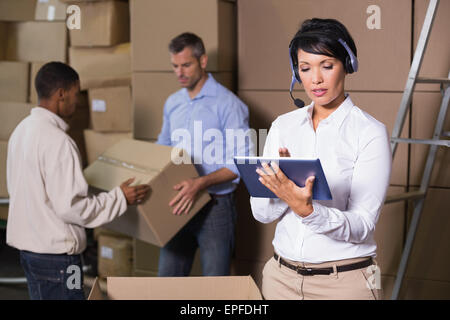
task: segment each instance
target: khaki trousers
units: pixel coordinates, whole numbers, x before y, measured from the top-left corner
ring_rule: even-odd
[[[265,264],[263,271],[262,292],[265,299],[270,300],[360,300],[377,300],[382,299],[382,291],[379,285],[380,281],[374,281],[376,276],[380,277],[380,273],[373,273],[376,267],[376,262],[367,268],[337,273],[336,266],[345,265],[362,261],[368,258],[358,258],[315,264],[296,262],[283,258],[286,261],[294,265],[299,265],[309,268],[322,268],[331,267],[334,269],[334,273],[327,275],[302,276],[295,271],[281,264],[273,257]]]

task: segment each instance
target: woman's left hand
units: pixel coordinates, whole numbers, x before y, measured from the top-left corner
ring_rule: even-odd
[[[258,169],[256,171],[260,176],[259,181],[279,198],[287,203],[292,210],[301,217],[306,217],[313,212],[312,199],[312,190],[315,177],[313,176],[308,177],[303,188],[299,187],[283,173],[275,162],[271,162],[270,166],[266,163],[261,163],[264,170]]]

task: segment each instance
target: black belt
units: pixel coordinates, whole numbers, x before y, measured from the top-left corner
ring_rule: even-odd
[[[291,269],[304,276],[323,275],[329,275],[335,272],[332,267],[324,268],[307,268],[300,266],[291,264],[286,261],[275,253],[274,254],[274,258],[281,264]],[[351,264],[339,266],[336,267],[337,272],[342,272],[354,270],[364,268],[369,266],[373,264],[372,258],[367,258],[369,259],[363,261]]]

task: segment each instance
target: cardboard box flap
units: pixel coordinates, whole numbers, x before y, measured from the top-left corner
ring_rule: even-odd
[[[92,164],[85,170],[86,178],[91,186],[104,190],[110,190],[117,186],[122,182],[135,176],[134,185],[148,183],[162,171],[171,160],[170,156],[172,148],[171,147],[154,144],[150,147],[148,142],[141,141],[130,139],[123,139],[108,149]]]
[[[253,280],[250,276],[230,276],[226,277],[130,277],[107,277],[107,291],[109,299],[118,300],[251,300],[261,300],[262,296]]]
[[[99,278],[95,278],[95,280],[91,290],[88,297],[88,300],[104,300],[103,295],[100,288]]]

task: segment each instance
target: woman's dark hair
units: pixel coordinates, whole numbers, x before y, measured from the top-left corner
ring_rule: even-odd
[[[325,55],[339,59],[343,64],[346,72],[351,73],[348,69],[348,63],[346,63],[348,54],[344,46],[339,42],[339,38],[345,41],[356,57],[357,55],[357,50],[353,39],[344,25],[335,19],[328,19],[312,18],[304,21],[299,30],[291,41],[290,48],[291,58],[294,65],[298,65],[298,50],[301,49],[306,52],[316,54]]]
[[[205,54],[205,48],[202,39],[196,35],[192,33],[187,32],[179,35],[173,39],[171,41],[169,45],[169,52],[176,54],[182,51],[187,47],[191,47],[194,56],[198,59]]]
[[[46,99],[50,97],[54,91],[60,88],[68,90],[79,81],[79,75],[73,68],[66,64],[59,62],[49,62],[41,67],[37,74],[35,78],[35,86],[37,94],[39,99]]]

